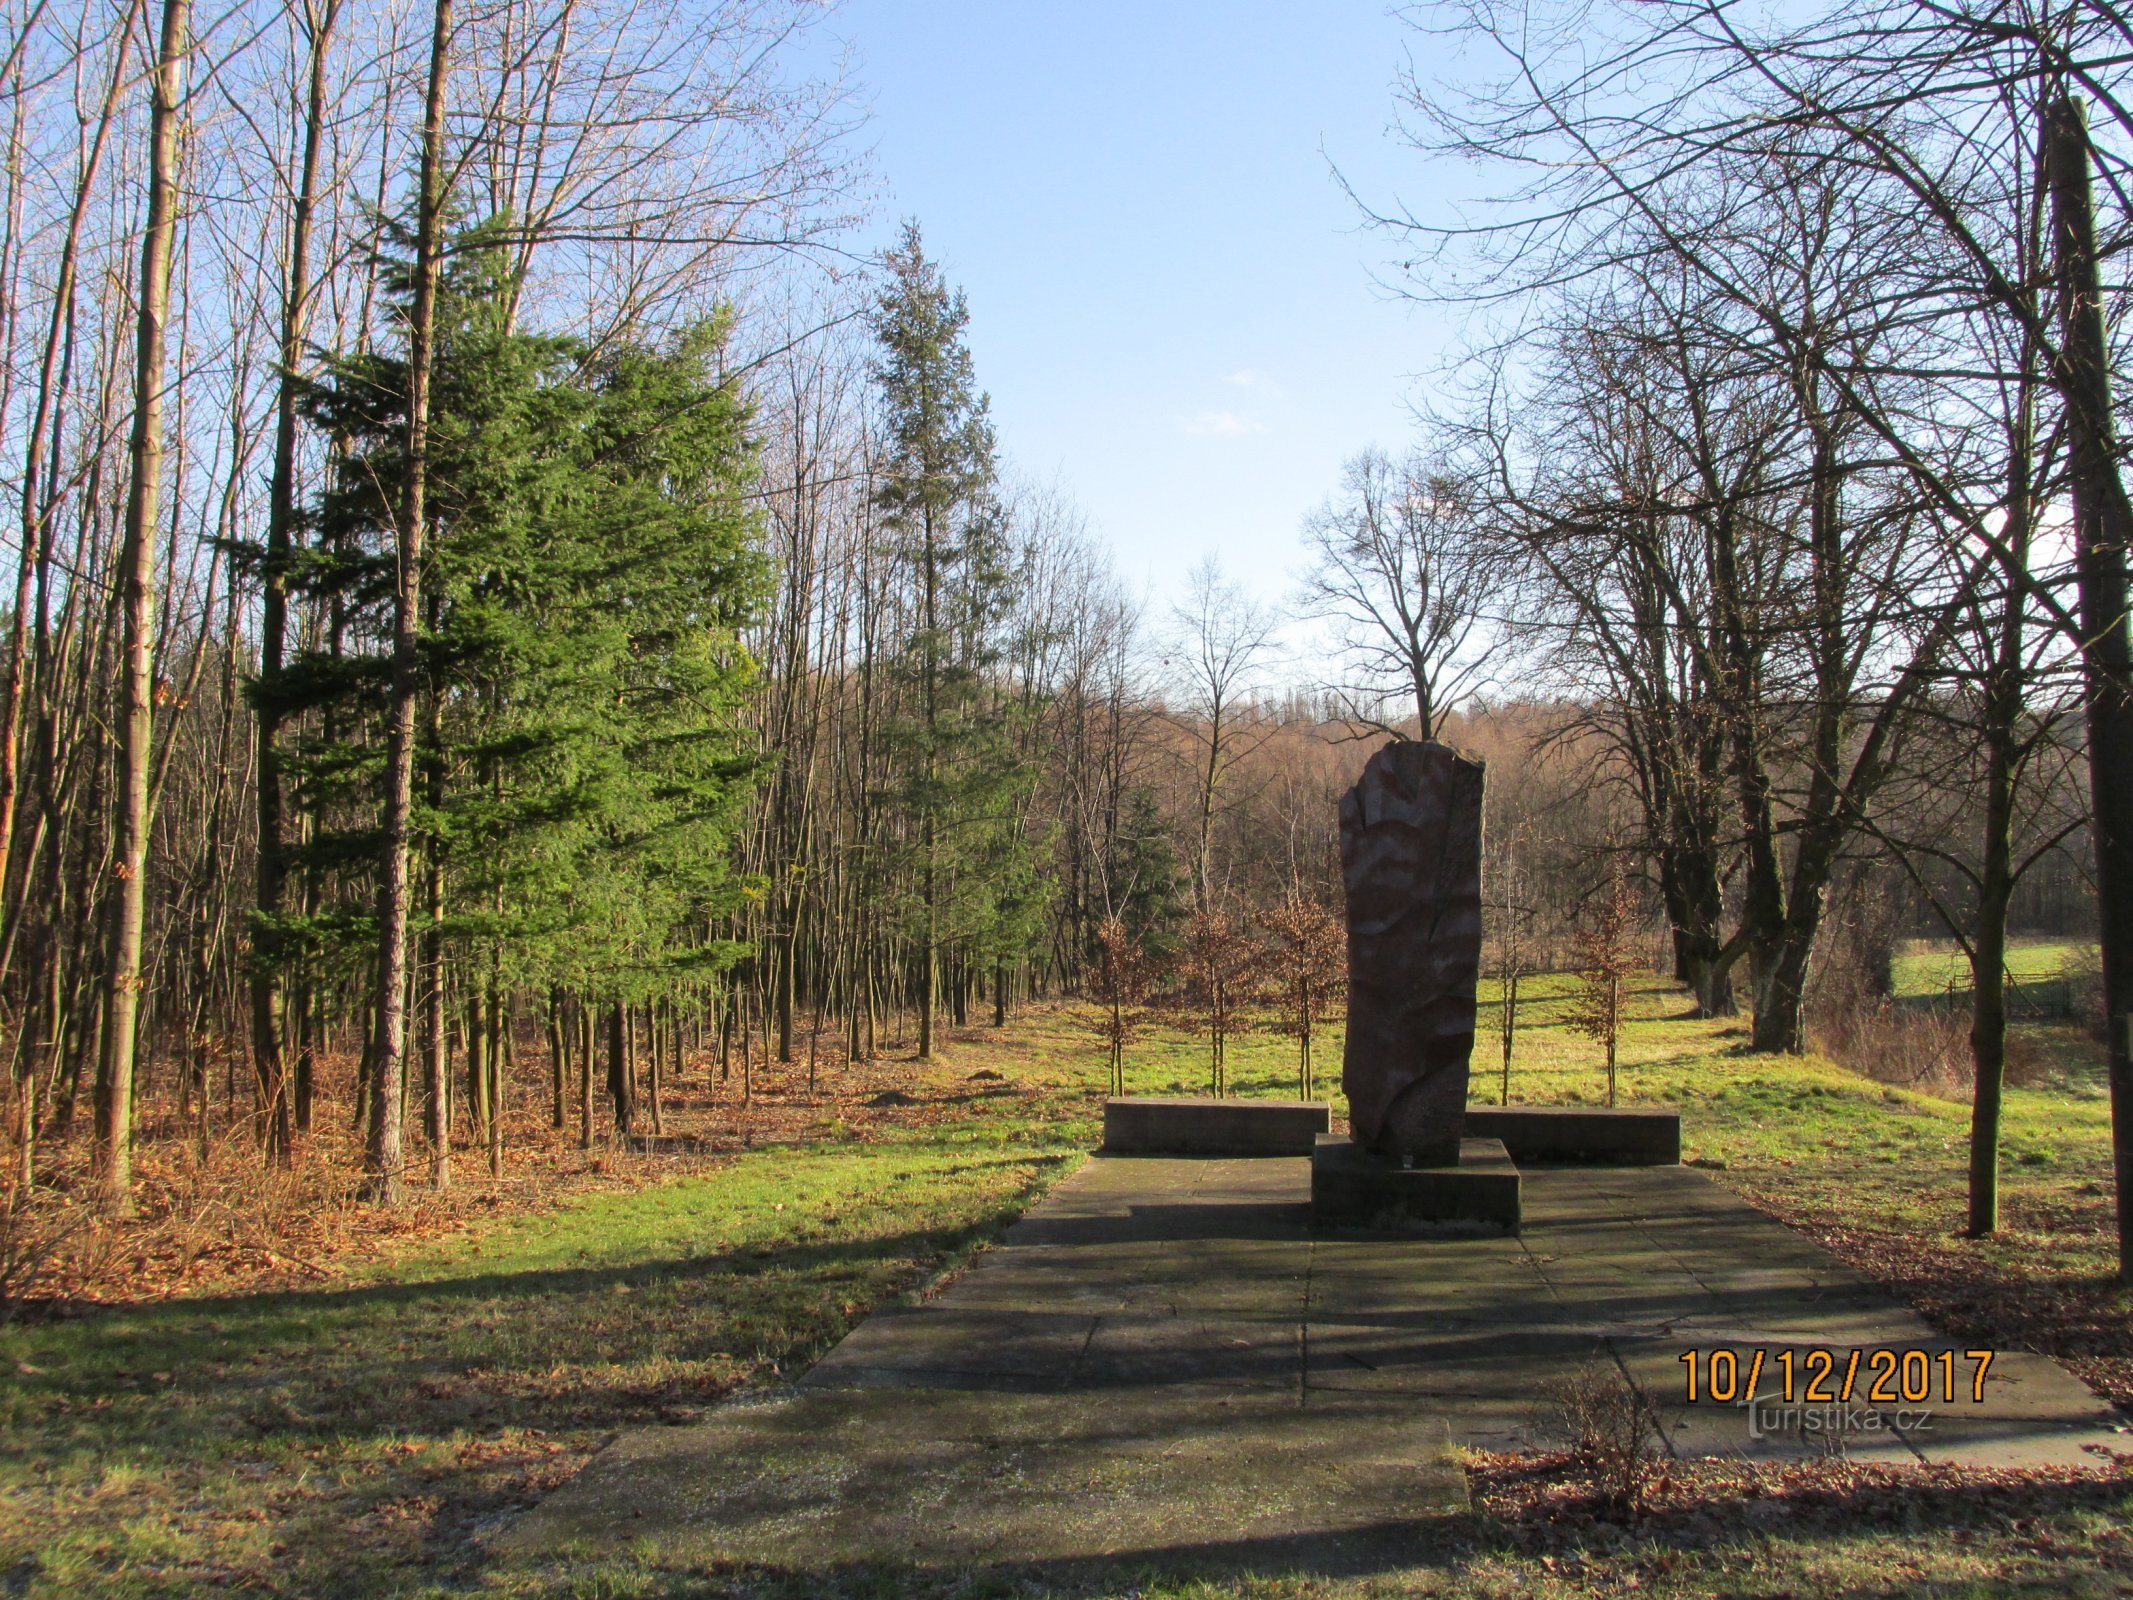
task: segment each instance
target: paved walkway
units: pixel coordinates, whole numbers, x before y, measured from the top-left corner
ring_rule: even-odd
[[[670,1559],[721,1556],[786,1565],[1048,1563],[1113,1558],[1219,1565],[1366,1569],[1390,1557],[1413,1522],[1466,1503],[1450,1444],[1511,1448],[1546,1440],[1546,1388],[1589,1367],[1620,1368],[1660,1401],[1668,1446],[1678,1454],[1800,1455],[1830,1451],[1833,1425],[1852,1458],[2009,1464],[2095,1463],[2098,1449],[2133,1449],[2113,1412],[2049,1360],[2000,1351],[1974,1404],[1971,1362],[1897,1305],[1814,1246],[1689,1168],[1527,1170],[1521,1238],[1312,1236],[1307,1161],[1096,1158],[1070,1177],[934,1301],[873,1314],[792,1389],[721,1408],[704,1424],[629,1433],[499,1542],[523,1554],[654,1539]],[[1683,1350],[1697,1350],[1703,1383],[1715,1349],[1732,1351],[1743,1377],[1761,1350],[1763,1408],[1685,1400]],[[1863,1402],[1877,1350],[1925,1352],[1932,1401],[1876,1408]],[[1783,1406],[1782,1352],[1790,1352],[1801,1391],[1828,1350],[1835,1390],[1855,1348],[1864,1352],[1852,1404]],[[1953,1377],[1957,1404],[1936,1392]]]

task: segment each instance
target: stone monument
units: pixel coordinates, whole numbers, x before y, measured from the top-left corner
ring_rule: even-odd
[[[1314,1153],[1313,1200],[1316,1220],[1333,1225],[1393,1226],[1450,1224],[1518,1228],[1520,1176],[1499,1140],[1463,1138],[1482,934],[1480,882],[1484,767],[1438,743],[1397,740],[1376,751],[1340,807],[1340,838],[1347,907],[1349,998],[1343,1078],[1352,1138],[1322,1137]]]
[[[1355,1142],[1414,1164],[1457,1161],[1474,1043],[1482,929],[1480,880],[1484,767],[1439,743],[1399,740],[1378,750],[1340,806],[1340,843],[1347,911],[1349,1002],[1343,1077]]]

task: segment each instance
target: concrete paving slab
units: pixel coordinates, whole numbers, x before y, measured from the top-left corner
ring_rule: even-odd
[[[1092,1314],[955,1305],[887,1309],[871,1317],[810,1370],[806,1380],[818,1386],[834,1384],[846,1369],[996,1374],[1021,1380],[1026,1387],[1064,1388],[1099,1319]]]
[[[1315,1323],[1307,1331],[1305,1383],[1312,1391],[1390,1392],[1439,1397],[1459,1424],[1466,1409],[1459,1400],[1483,1401],[1491,1415],[1508,1410],[1535,1416],[1546,1409],[1545,1390],[1550,1379],[1607,1358],[1607,1334],[1591,1327],[1534,1328],[1472,1327],[1462,1330],[1421,1330],[1411,1327],[1332,1326]]]
[[[1384,1559],[1419,1520],[1465,1507],[1465,1486],[1442,1420],[1384,1404],[1305,1410],[1286,1397],[1149,1390],[1131,1396],[927,1394],[921,1414],[915,1392],[811,1390],[723,1408],[704,1424],[627,1433],[586,1471],[494,1542],[498,1553],[520,1560],[651,1545],[666,1562],[732,1560],[806,1569],[872,1564],[921,1569],[1070,1563],[1187,1564],[1200,1569],[1305,1563],[1323,1568]]]
[[[1160,1384],[1194,1384],[1272,1388],[1295,1395],[1303,1381],[1301,1318],[1275,1317],[1248,1319],[1187,1316],[1124,1315],[1104,1318],[1097,1324],[1072,1374],[1073,1387],[1083,1389]]]
[[[1901,1430],[1840,1416],[1833,1432],[1684,1394],[1683,1351],[1732,1350],[1744,1372],[1755,1351],[1948,1348],[1920,1320],[1813,1246],[1688,1168],[1540,1169],[1527,1174],[1524,1234],[1518,1237],[1387,1238],[1310,1232],[1308,1161],[1096,1157],[929,1302],[876,1312],[786,1394],[720,1408],[701,1424],[628,1433],[502,1541],[523,1557],[652,1541],[667,1559],[732,1558],[810,1569],[878,1561],[904,1566],[1067,1565],[1115,1560],[1186,1570],[1380,1570],[1420,1519],[1464,1503],[1450,1445],[1514,1449],[1549,1440],[1547,1388],[1593,1366],[1626,1372],[1658,1402],[1667,1446],[1678,1455],[1796,1456],[1842,1450],[1854,1459],[2075,1465],[2133,1445],[2121,1418],[2050,1361],[2012,1351],[1997,1356],[1982,1402],[1935,1406]]]

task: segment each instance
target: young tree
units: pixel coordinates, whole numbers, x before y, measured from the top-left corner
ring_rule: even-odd
[[[1499,985],[1500,1105],[1509,1106],[1509,1089],[1518,1018],[1520,983],[1531,971],[1530,930],[1534,914],[1526,860],[1528,848],[1524,826],[1487,839],[1486,905],[1495,913],[1496,970]]]
[[[1326,1003],[1345,989],[1347,970],[1346,930],[1343,922],[1320,901],[1294,891],[1279,904],[1262,913],[1257,921],[1267,938],[1267,967],[1278,997],[1282,1030],[1296,1037],[1299,1048],[1299,1099],[1311,1100],[1316,1094],[1313,1048],[1316,1025]]]
[[[1625,978],[1640,966],[1635,956],[1638,901],[1619,854],[1611,852],[1605,882],[1581,910],[1572,935],[1577,958],[1578,985],[1568,1019],[1572,1027],[1603,1045],[1608,1106],[1617,1104],[1617,1054],[1622,1022]]]
[[[1261,973],[1263,954],[1240,919],[1220,909],[1195,912],[1187,922],[1181,962],[1189,983],[1188,1001],[1196,1003],[1207,1031],[1210,1051],[1210,1094],[1220,1097],[1231,1093],[1227,1070],[1226,1049],[1239,1005],[1246,1001]]]
[[[1160,978],[1161,963],[1118,915],[1102,918],[1094,932],[1099,952],[1091,982],[1091,997],[1102,1009],[1102,1024],[1109,1068],[1109,1092],[1115,1096],[1125,1094],[1125,1051],[1136,1036],[1144,1014],[1139,1008],[1153,985]]]
[[[1276,621],[1272,613],[1223,575],[1219,563],[1210,556],[1192,570],[1186,599],[1173,609],[1175,675],[1181,691],[1184,730],[1194,747],[1195,840],[1192,866],[1195,906],[1202,915],[1210,914],[1220,897],[1215,883],[1212,843],[1220,799],[1231,768],[1257,744],[1248,716],[1250,700],[1273,643]]]

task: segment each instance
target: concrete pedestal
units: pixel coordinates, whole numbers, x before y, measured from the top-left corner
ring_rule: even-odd
[[[1325,1228],[1359,1228],[1420,1234],[1439,1232],[1518,1232],[1521,1219],[1521,1177],[1501,1140],[1469,1137],[1461,1141],[1460,1160],[1455,1164],[1403,1167],[1397,1159],[1362,1147],[1345,1138],[1321,1134],[1312,1155],[1312,1213],[1314,1226]]]
[[[1127,1097],[1106,1100],[1104,1151],[1114,1154],[1179,1155],[1234,1157],[1311,1155],[1315,1140],[1330,1128],[1330,1109],[1327,1103],[1262,1099]]]
[[[1470,1106],[1465,1111],[1465,1133],[1472,1137],[1500,1140],[1514,1161],[1579,1165],[1622,1166],[1674,1165],[1680,1161],[1680,1113],[1674,1107]]]

